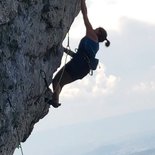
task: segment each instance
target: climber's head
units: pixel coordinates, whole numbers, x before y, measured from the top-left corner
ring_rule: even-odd
[[[101,42],[106,41],[105,45],[106,47],[110,46],[110,42],[107,38],[107,33],[105,29],[101,27],[99,27],[95,29],[95,33],[96,33],[98,37],[98,41]]]

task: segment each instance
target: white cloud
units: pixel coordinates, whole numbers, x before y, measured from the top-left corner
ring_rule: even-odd
[[[89,9],[88,10],[89,16],[93,24],[95,24],[95,26],[100,25],[104,25],[109,28],[112,29],[119,29],[120,18],[125,17],[142,21],[155,24],[155,16],[154,11],[155,1],[153,0],[129,0],[114,0],[110,2],[108,1],[99,0],[96,2],[97,1],[93,1]]]
[[[105,73],[104,68],[105,68],[102,64],[102,69],[97,70],[97,73],[94,81],[94,85],[92,89],[92,92],[94,96],[102,96],[107,95],[113,93],[113,90],[114,92],[116,86],[119,81],[119,78],[114,75],[109,75],[108,77]]]
[[[105,68],[103,64],[101,68],[96,70],[96,72],[93,77],[88,76],[81,80],[70,84],[63,88],[61,95],[62,98],[81,98],[88,98],[90,95],[93,100],[93,97],[98,98],[96,97],[102,96],[102,97],[110,94],[114,91],[119,81],[119,77],[117,77],[114,75],[106,75],[105,72]]]
[[[155,93],[155,81],[151,81],[147,82],[141,82],[138,84],[134,86],[133,87],[133,91],[141,93],[146,93],[153,92],[154,91]]]

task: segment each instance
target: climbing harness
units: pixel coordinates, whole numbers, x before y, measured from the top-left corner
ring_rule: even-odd
[[[18,131],[17,126],[15,126],[17,136],[19,145],[18,148],[20,148],[21,152],[22,155],[24,155],[22,146],[20,140],[19,132]],[[16,113],[16,110],[12,104],[10,100],[8,92],[4,91],[7,93],[7,100],[11,109],[12,109],[13,115]]]
[[[89,67],[90,70],[89,75],[92,76],[93,76],[93,71],[96,70],[96,69],[98,65],[99,60],[95,58],[91,61],[92,60],[88,57],[90,56],[87,56],[87,54],[83,52],[81,52],[83,57],[87,63]]]
[[[90,70],[89,75],[92,76],[93,74],[93,70],[97,70],[96,69],[98,65],[99,60],[95,58],[92,64],[92,62],[91,62],[89,57],[83,52],[82,51],[82,55],[84,59],[85,59],[88,64]],[[73,56],[77,53],[78,49],[76,48],[74,53],[72,50],[71,50],[67,48],[64,48],[64,52],[72,57],[75,57]]]

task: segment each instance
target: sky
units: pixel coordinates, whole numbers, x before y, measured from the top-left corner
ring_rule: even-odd
[[[33,133],[24,145],[26,153],[32,149],[36,150],[42,144],[38,144],[42,137],[46,141],[50,141],[42,150],[37,152],[37,155],[41,155],[43,154],[50,155],[52,149],[52,145],[56,149],[59,145],[54,143],[60,140],[64,141],[60,137],[53,136],[50,132],[55,131],[62,132],[61,137],[63,133],[67,136],[72,132],[74,126],[78,125],[79,132],[75,128],[75,139],[78,139],[78,135],[83,133],[82,132],[79,127],[83,128],[84,124],[88,124],[94,125],[96,121],[119,117],[123,117],[127,115],[132,115],[137,118],[131,117],[130,119],[126,119],[126,122],[131,122],[135,119],[139,120],[138,114],[140,113],[141,118],[147,117],[147,121],[152,120],[155,116],[155,60],[155,13],[154,8],[155,4],[154,0],[88,0],[86,1],[88,8],[88,16],[94,28],[101,26],[107,30],[108,34],[108,38],[111,42],[111,46],[107,48],[102,44],[100,44],[100,49],[96,57],[100,59],[99,66],[92,76],[89,75],[82,80],[77,81],[64,87],[60,96],[61,107],[57,109],[51,107],[48,115],[38,123],[36,124]],[[78,47],[79,41],[85,34],[85,29],[82,18],[81,13],[80,13],[75,20],[70,30],[70,45],[72,50]],[[149,128],[145,130],[151,130],[155,129],[155,126],[148,126],[144,120],[144,126]],[[19,155],[20,154],[19,150],[16,150],[15,155]],[[130,133],[131,129],[126,130],[126,135]],[[52,155],[61,155],[61,153],[56,152]],[[93,141],[97,141],[95,135]],[[64,58],[62,61],[62,65],[64,65]],[[66,46],[66,39],[63,44]],[[91,134],[86,136],[86,140]],[[113,137],[116,137],[117,133],[115,133]],[[151,115],[147,114],[151,111]],[[68,148],[64,144],[64,148]],[[28,154],[32,155],[30,151]],[[50,133],[49,135],[44,133]],[[65,132],[62,131],[63,128]]]

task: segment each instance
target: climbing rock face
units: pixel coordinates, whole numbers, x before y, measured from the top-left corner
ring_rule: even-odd
[[[63,51],[62,42],[66,35],[74,19],[79,12],[80,6],[80,0],[0,0],[0,155],[12,155],[16,147],[18,147],[20,142],[24,142],[29,136],[33,129],[35,123],[37,122],[47,114],[50,106],[44,101],[44,93],[46,88],[43,77],[42,77],[40,72],[45,73],[47,81],[50,85],[53,74],[59,66],[60,64]]]

